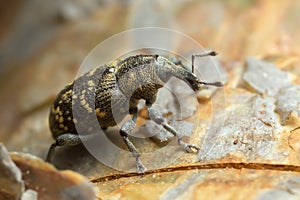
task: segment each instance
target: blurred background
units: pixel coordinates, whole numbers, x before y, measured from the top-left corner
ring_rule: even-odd
[[[186,34],[194,39],[207,49],[213,49],[219,52],[219,57],[225,68],[229,71],[250,56],[275,58],[290,57],[287,61],[299,63],[300,43],[300,1],[287,0],[283,1],[263,0],[166,0],[162,1],[154,0],[92,0],[88,1],[80,0],[13,0],[0,2],[0,102],[0,142],[4,143],[9,150],[26,151],[43,157],[52,139],[48,126],[48,116],[49,108],[56,94],[69,82],[74,79],[76,73],[81,63],[86,56],[97,44],[116,33],[133,28],[154,26],[173,29]],[[296,69],[299,76],[300,69]]]

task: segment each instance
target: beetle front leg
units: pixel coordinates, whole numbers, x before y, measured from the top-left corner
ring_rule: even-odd
[[[192,144],[188,144],[182,141],[178,134],[178,132],[171,126],[167,123],[166,123],[164,118],[159,111],[155,110],[150,103],[146,103],[147,108],[150,119],[154,121],[156,123],[163,126],[167,131],[171,133],[177,138],[178,142],[179,145],[182,146],[185,151],[189,153],[198,153],[200,149],[196,146]]]
[[[127,120],[122,126],[120,130],[120,134],[123,139],[123,140],[127,147],[134,157],[135,157],[136,161],[137,172],[142,173],[143,173],[147,170],[145,166],[142,163],[140,159],[140,154],[137,150],[133,143],[129,140],[128,136],[129,132],[130,134],[136,125],[137,113],[138,112],[134,113],[132,119]]]

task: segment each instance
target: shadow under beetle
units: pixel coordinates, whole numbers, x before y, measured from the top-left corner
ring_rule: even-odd
[[[201,90],[201,85],[211,85],[219,87],[224,85],[220,82],[210,83],[199,81],[194,72],[194,57],[213,56],[217,55],[213,50],[212,52],[192,56],[192,73],[187,69],[179,59],[167,59],[159,55],[141,55],[131,56],[121,60],[116,60],[110,64],[97,67],[75,80],[76,82],[76,90],[75,92],[74,81],[65,87],[58,95],[51,108],[49,119],[50,130],[55,141],[50,147],[47,156],[46,161],[51,162],[56,147],[66,145],[76,145],[81,143],[84,137],[92,134],[96,127],[89,123],[89,119],[83,120],[79,120],[74,117],[72,108],[77,108],[76,112],[86,116],[96,116],[100,126],[104,131],[109,127],[114,126],[128,114],[132,115],[132,118],[124,122],[119,131],[120,134],[127,147],[136,159],[137,172],[145,172],[146,170],[140,159],[140,154],[135,147],[133,143],[129,140],[128,135],[135,127],[138,113],[137,105],[140,99],[145,100],[149,118],[177,137],[178,143],[187,152],[199,152],[199,147],[183,142],[179,137],[176,130],[168,124],[159,111],[154,109],[152,106],[155,101],[158,90],[172,77],[176,77],[186,82],[195,91]],[[84,132],[88,135],[79,136],[75,127],[83,127]],[[93,106],[88,99],[94,98]],[[129,111],[125,109],[129,104]],[[118,120],[114,118],[118,116]]]

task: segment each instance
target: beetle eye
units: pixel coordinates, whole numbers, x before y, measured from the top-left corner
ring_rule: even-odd
[[[155,57],[156,62],[157,60],[159,56],[159,55],[156,54]]]

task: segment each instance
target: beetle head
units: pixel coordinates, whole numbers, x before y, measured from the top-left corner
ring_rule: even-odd
[[[192,72],[190,71],[182,65],[177,65],[168,59],[163,57],[164,56],[155,55],[155,63],[156,73],[161,80],[166,83],[172,76],[174,76],[188,83],[194,91],[197,91],[201,89],[201,85],[210,85],[220,87],[224,85],[220,82],[216,82],[210,83],[199,81],[198,77]],[[196,56],[206,56],[208,55],[213,56],[217,54],[215,52],[211,52],[207,54],[197,55],[193,55],[192,60],[193,61]],[[192,71],[194,67],[194,61],[192,64]]]
[[[161,80],[165,83],[173,76],[185,81],[190,84],[193,89],[195,91],[199,89],[198,79],[197,79],[196,75],[190,72],[182,66],[174,64],[173,62],[166,58],[162,56],[157,55],[156,57],[155,55],[155,65],[156,73]]]

